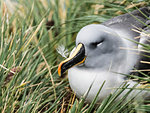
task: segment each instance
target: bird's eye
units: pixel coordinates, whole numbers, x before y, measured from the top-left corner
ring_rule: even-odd
[[[104,40],[100,40],[102,41],[96,42],[91,43],[91,46],[96,47],[101,45]]]

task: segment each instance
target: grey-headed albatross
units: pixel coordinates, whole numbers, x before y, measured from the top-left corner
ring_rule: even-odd
[[[133,69],[142,70],[150,69],[150,64],[141,64],[140,61],[150,61],[150,58],[144,57],[141,53],[146,55],[150,55],[150,53],[146,53],[141,51],[142,45],[138,43],[146,44],[150,44],[150,37],[145,33],[150,33],[150,28],[149,30],[148,24],[150,24],[149,15],[150,17],[150,8],[144,7],[129,13],[124,14],[113,18],[101,24],[94,24],[88,25],[82,28],[77,35],[76,40],[76,46],[70,54],[70,57],[60,63],[58,69],[58,74],[61,76],[68,69],[68,73],[69,83],[72,89],[76,94],[79,97],[83,96],[88,90],[91,85],[91,88],[86,98],[86,102],[91,102],[94,98],[103,82],[106,81],[98,97],[98,101],[102,100],[115,90],[115,88],[118,88],[121,84],[127,80],[125,76],[119,73],[126,74],[131,74]],[[133,87],[137,82],[130,80],[127,82],[130,84],[129,87]],[[149,96],[150,92],[144,92],[140,94],[145,97]],[[140,90],[136,90],[132,95],[138,93]],[[139,84],[137,87],[141,86]]]

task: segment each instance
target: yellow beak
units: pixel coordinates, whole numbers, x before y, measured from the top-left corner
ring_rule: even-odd
[[[85,60],[86,59],[85,52],[85,48],[83,44],[81,43],[79,43],[72,55],[68,58],[60,63],[58,67],[58,73],[60,77],[64,72],[65,74],[65,70],[66,71],[70,68],[76,65],[82,64]]]

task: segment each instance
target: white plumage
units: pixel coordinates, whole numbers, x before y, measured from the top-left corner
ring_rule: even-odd
[[[89,103],[93,100],[103,82],[106,81],[106,82],[98,98],[99,101],[103,100],[106,97],[117,88],[124,82],[126,82],[125,78],[126,77],[118,73],[129,74],[134,68],[141,69],[146,68],[150,68],[147,64],[145,68],[140,62],[139,64],[140,60],[147,59],[139,55],[142,52],[137,50],[142,47],[139,44],[132,41],[131,40],[146,44],[149,44],[149,37],[139,33],[132,29],[145,29],[149,33],[149,29],[144,24],[140,23],[138,19],[145,23],[149,24],[147,17],[143,16],[140,11],[136,10],[128,14],[129,13],[114,18],[105,22],[101,24],[94,24],[88,25],[82,28],[77,35],[76,40],[76,46],[70,54],[70,58],[62,63],[60,67],[65,67],[69,68],[68,73],[69,82],[71,87],[78,97],[83,96],[88,90],[92,83],[91,89],[86,99]],[[80,44],[84,45],[86,60],[79,65],[72,67],[71,63],[73,62],[73,58],[78,56],[74,55],[74,51],[76,51],[76,47]],[[140,9],[146,16],[150,15],[150,8],[142,8]],[[132,87],[137,83],[131,80],[127,82],[131,85],[128,87]],[[150,95],[147,91],[140,94],[145,97]],[[134,93],[131,93],[132,96],[141,91],[136,90]],[[141,34],[141,39],[135,39],[135,37],[140,36]],[[148,52],[144,54],[149,55]],[[127,91],[126,90],[123,94]],[[144,31],[139,31],[142,32]]]

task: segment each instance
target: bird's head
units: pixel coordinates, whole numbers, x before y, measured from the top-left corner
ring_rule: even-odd
[[[108,63],[110,64],[110,61],[115,58],[117,58],[116,54],[121,54],[120,53],[120,49],[118,48],[122,45],[122,41],[120,38],[117,33],[116,33],[111,29],[102,25],[94,24],[90,24],[92,25],[88,25],[82,28],[77,35],[76,40],[76,46],[72,51],[69,58],[68,58],[60,63],[58,69],[58,74],[61,76],[65,71],[74,66],[83,66],[87,68],[93,69],[98,68],[102,68],[107,67]],[[78,65],[80,64],[85,64],[83,65]],[[117,55],[119,56],[121,55]]]

